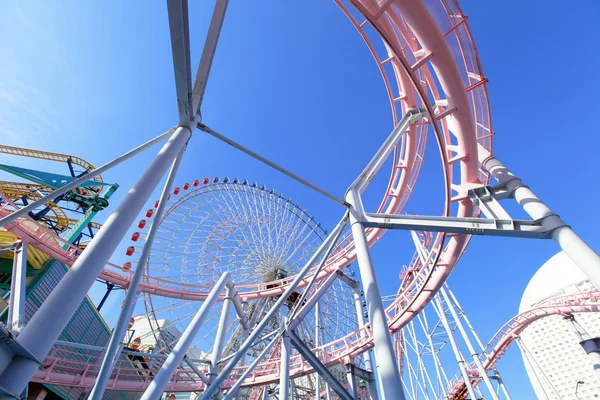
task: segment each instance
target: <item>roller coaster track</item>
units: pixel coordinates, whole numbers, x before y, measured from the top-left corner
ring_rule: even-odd
[[[540,319],[550,315],[555,315],[568,316],[574,313],[596,312],[600,311],[600,291],[595,290],[585,292],[554,297],[539,303],[533,308],[517,315],[510,320],[495,334],[486,347],[481,355],[482,360],[486,371],[492,371],[498,362],[513,342],[527,326]],[[466,399],[467,394],[466,387],[463,380],[454,379],[456,383],[453,388],[449,393],[449,399],[455,400],[462,399]],[[481,380],[474,376],[472,381],[472,385],[477,385]]]
[[[78,157],[64,154],[31,149],[17,147],[4,145],[0,145],[0,154],[6,154],[26,157],[61,162],[70,162],[75,165],[82,167],[84,170],[89,171],[95,169],[93,165],[86,161]],[[92,179],[98,182],[103,182],[101,175],[98,175]]]
[[[51,193],[53,190],[43,185],[17,182],[0,181],[0,190],[9,198],[13,201],[19,200],[23,197],[25,197],[29,200],[37,200],[41,198],[46,194]],[[46,205],[54,215],[44,217],[53,221],[57,230],[60,232],[66,231],[71,225],[71,221],[64,210],[54,202],[49,201]]]

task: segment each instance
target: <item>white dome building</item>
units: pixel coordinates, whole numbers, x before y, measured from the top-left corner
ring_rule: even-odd
[[[588,357],[577,341],[567,322],[561,316],[552,315],[534,322],[521,333],[520,345],[525,366],[531,383],[539,399],[589,400],[600,399],[600,384]],[[566,294],[589,291],[593,286],[584,274],[570,259],[565,253],[560,252],[547,261],[535,274],[524,291],[519,310],[519,314],[533,307],[538,303],[549,298]],[[600,337],[600,313],[579,313],[574,316],[581,326],[593,337]]]

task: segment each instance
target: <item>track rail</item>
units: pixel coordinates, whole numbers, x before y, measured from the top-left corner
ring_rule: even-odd
[[[491,372],[510,346],[523,330],[532,323],[540,319],[550,315],[556,315],[567,316],[575,313],[596,312],[600,311],[600,291],[596,290],[554,297],[539,303],[533,308],[517,315],[503,325],[490,341],[482,353],[481,358],[484,362],[484,369]],[[464,380],[460,379],[455,384],[449,393],[449,398],[454,399],[463,399],[467,397],[460,397],[466,394]],[[477,385],[481,379],[473,379],[472,384]]]
[[[78,157],[65,154],[44,151],[17,147],[4,145],[0,145],[0,153],[19,156],[67,163],[70,161],[71,163],[81,167],[85,170],[88,171],[95,169],[93,165],[86,161]],[[94,181],[103,182],[101,175],[98,175],[93,178]]]

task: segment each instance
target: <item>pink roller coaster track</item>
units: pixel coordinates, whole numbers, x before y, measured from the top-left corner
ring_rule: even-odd
[[[458,203],[457,217],[474,216],[474,208],[466,198],[467,188],[488,183],[489,174],[478,165],[478,144],[491,152],[492,129],[485,79],[465,16],[455,0],[432,0],[425,3],[421,0],[351,1],[361,17],[339,0],[335,0],[366,42],[383,77],[395,124],[399,121],[400,111],[423,107],[428,110],[438,144],[444,172],[446,196],[443,215],[450,215],[451,203]],[[469,240],[467,235],[437,234],[427,262],[412,264],[413,276],[409,284],[404,284],[395,301],[387,309],[390,331],[396,332],[425,307],[442,285],[460,258]],[[425,151],[428,123],[411,126],[396,150],[389,184],[378,211],[390,214],[401,212],[416,183]],[[21,219],[8,225],[7,229],[57,260],[71,266],[82,250],[65,242],[31,220]],[[55,352],[48,355],[45,370],[37,372],[35,379],[44,383],[89,387],[93,383],[97,359],[91,356],[76,367],[77,362],[65,361]],[[314,350],[326,364],[330,365],[357,356],[373,346],[370,330],[366,327]],[[163,296],[199,300],[204,300],[211,288],[181,284],[150,277],[143,278],[139,290]],[[357,256],[350,236],[346,236],[337,252],[332,255],[318,278],[322,279],[352,262]],[[132,374],[124,364],[115,368],[117,378],[111,383],[112,387],[125,390],[143,390],[149,382],[149,375]],[[279,281],[280,285],[268,290],[260,284],[238,287],[243,300],[280,295],[291,278]],[[246,386],[277,381],[279,361],[270,361],[256,368]],[[132,274],[109,264],[99,277],[127,288]],[[183,370],[168,390],[181,391],[201,390],[203,384]],[[292,358],[291,377],[309,373],[313,370],[298,357]],[[373,245],[384,235],[385,229],[372,228],[367,230],[368,244]],[[0,216],[7,215],[14,206],[6,200]],[[383,57],[378,51],[381,38],[387,53]],[[393,78],[385,69],[386,64],[392,64]],[[308,276],[299,287],[305,286],[312,277]],[[368,34],[374,30],[380,37]],[[235,370],[240,373],[246,367],[240,367]],[[226,386],[234,381],[232,375]]]
[[[587,292],[560,296],[549,299],[538,304],[533,308],[522,313],[514,317],[505,324],[495,335],[490,341],[482,354],[482,359],[486,370],[491,372],[509,347],[524,329],[532,323],[540,319],[550,315],[555,315],[568,316],[574,313],[596,312],[600,311],[600,291],[595,290]],[[461,391],[464,387],[464,381],[460,380],[454,387],[450,394],[451,396]],[[472,384],[477,385],[480,380],[474,380]]]

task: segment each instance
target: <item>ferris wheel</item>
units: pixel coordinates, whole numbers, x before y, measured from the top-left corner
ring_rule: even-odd
[[[167,205],[157,233],[148,260],[146,274],[178,286],[213,286],[224,272],[230,272],[239,291],[248,286],[266,289],[281,286],[305,264],[328,234],[315,219],[289,198],[257,184],[226,177],[200,180],[174,189]],[[359,329],[358,313],[363,313],[358,282],[352,279],[353,273],[347,266],[321,298],[317,307],[311,310],[297,329],[298,336],[313,349],[323,343],[329,343]],[[198,301],[188,299],[156,295],[146,292],[144,296],[145,314],[135,318],[135,325],[148,326],[138,341],[147,345],[151,343],[155,353],[169,354],[198,309]],[[228,317],[222,318],[223,306],[222,301],[209,317],[201,333],[196,338],[189,353],[196,363],[210,363],[221,324],[225,337],[220,356],[225,358],[237,351],[244,338],[244,331],[238,321]],[[317,287],[307,293],[294,292],[287,299],[286,306],[269,321],[264,335],[274,334],[281,329],[284,319],[295,313]],[[279,296],[261,297],[243,302],[250,324],[262,319]],[[317,376],[294,379],[296,399],[314,395]],[[135,232],[132,237],[135,245],[127,249],[130,256],[142,248],[146,237],[144,233]],[[251,362],[265,347],[267,343],[258,343],[245,356],[246,362]],[[270,358],[279,359],[280,345],[276,344],[270,351]],[[250,398],[257,393],[269,390],[266,386],[248,390]],[[151,208],[145,215],[152,217],[153,213]],[[362,357],[357,358],[358,365],[362,365]],[[342,374],[344,369],[339,366],[337,373]]]

